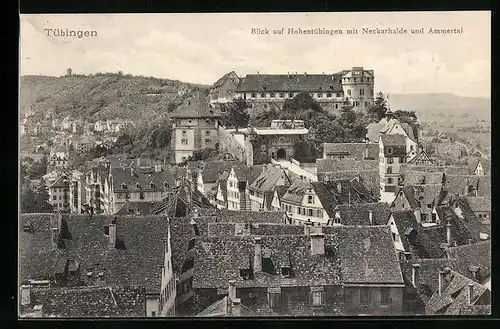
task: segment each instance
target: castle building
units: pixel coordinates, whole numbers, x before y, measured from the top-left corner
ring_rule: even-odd
[[[240,98],[245,100],[251,108],[258,107],[268,108],[274,104],[283,105],[286,99],[290,99],[303,92],[309,93],[320,104],[330,110],[340,109],[347,99],[355,108],[360,110],[370,107],[374,100],[374,70],[366,70],[362,67],[354,67],[350,70],[345,70],[331,74],[290,74],[249,74],[239,80],[234,72],[227,74],[215,83],[211,91],[211,104],[224,103],[229,99]]]
[[[214,148],[218,142],[218,128],[221,115],[218,111],[210,106],[207,101],[198,96],[198,97],[181,106],[171,113],[171,117],[173,121],[172,148],[174,151],[175,163],[181,163],[189,159],[197,151],[209,148]]]

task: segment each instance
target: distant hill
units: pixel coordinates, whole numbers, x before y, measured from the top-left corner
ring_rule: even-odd
[[[68,115],[77,118],[81,117],[91,120],[118,118],[136,120],[152,118],[166,111],[170,111],[183,102],[184,99],[197,90],[206,90],[208,86],[190,84],[172,80],[149,77],[135,76],[110,73],[88,76],[79,75],[58,77],[42,76],[21,76],[20,81],[20,109],[22,113],[32,106],[36,112],[53,109],[57,116],[64,117]]]
[[[433,94],[390,94],[389,97],[391,109],[412,110],[416,111],[418,117],[422,120],[430,120],[454,116],[463,116],[466,112],[471,116],[485,119],[490,117],[491,113],[491,101],[489,98],[473,97],[465,97],[456,95],[449,93],[437,93]]]

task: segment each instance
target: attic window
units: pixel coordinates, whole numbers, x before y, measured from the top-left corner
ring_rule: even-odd
[[[155,188],[156,187],[154,182],[150,182],[150,186],[151,188]]]
[[[244,280],[249,280],[250,278],[250,270],[248,269],[240,269],[240,277]]]
[[[127,189],[127,185],[124,183],[122,183],[121,186],[122,189]]]
[[[141,184],[140,183],[136,183],[136,188],[140,189],[141,188]]]
[[[291,277],[291,268],[289,267],[281,267],[281,275],[286,278],[287,278]]]
[[[391,148],[393,147],[389,147],[388,149],[387,147],[387,152],[388,154],[392,154],[393,149]]]

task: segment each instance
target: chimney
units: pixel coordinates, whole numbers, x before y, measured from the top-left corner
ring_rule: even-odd
[[[479,267],[472,265],[469,268],[469,270],[471,273],[474,280],[478,280],[477,273],[479,271]]]
[[[413,264],[412,267],[412,283],[415,288],[418,281],[419,283],[419,276],[420,264]]]
[[[261,239],[260,237],[256,237],[254,238],[255,246],[254,265],[254,273],[257,273],[262,272],[262,250]]]
[[[369,221],[370,225],[373,225],[373,211],[371,210],[370,209],[368,214],[369,216]]]
[[[116,242],[116,224],[109,224],[109,237],[108,244],[109,248],[115,248]]]
[[[31,303],[31,287],[28,283],[28,285],[22,285],[21,288],[21,305],[23,306],[30,305]]]
[[[229,282],[228,293],[228,297],[230,301],[231,302],[235,300],[236,300],[236,284],[235,280],[230,280]]]
[[[451,224],[449,220],[448,220],[446,224],[446,232],[447,244],[450,245],[451,245]]]
[[[473,305],[473,288],[474,284],[473,283],[469,283],[468,286],[468,305]]]
[[[43,306],[41,305],[35,305],[33,309],[33,313],[34,317],[41,318],[39,317],[43,317]]]
[[[442,271],[438,271],[438,294],[440,295],[442,294],[443,282],[443,278],[444,272]]]
[[[52,228],[51,229],[51,238],[52,246],[53,248],[57,248],[58,244],[59,236],[59,229],[54,227]]]
[[[198,218],[199,216],[198,210],[199,209],[195,208],[193,210],[193,218]]]
[[[323,233],[314,233],[310,235],[311,237],[311,254],[314,255],[324,255],[325,253],[325,237]]]
[[[236,299],[232,300],[231,315],[235,317],[237,317],[241,316],[241,299],[239,298],[234,298]]]

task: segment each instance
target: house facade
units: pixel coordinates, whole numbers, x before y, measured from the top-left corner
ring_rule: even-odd
[[[210,106],[207,101],[198,96],[198,98],[189,101],[175,110],[171,115],[173,121],[172,148],[174,151],[174,163],[181,163],[187,160],[197,151],[210,148],[214,148],[218,142],[218,128],[221,115],[218,111]]]

